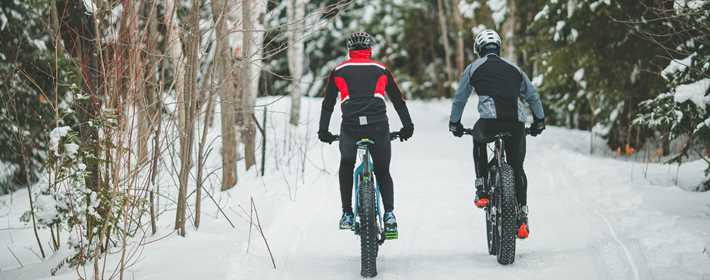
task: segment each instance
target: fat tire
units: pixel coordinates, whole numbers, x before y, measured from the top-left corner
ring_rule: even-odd
[[[377,220],[377,216],[375,212],[377,200],[374,186],[372,180],[366,180],[360,189],[360,203],[359,207],[361,251],[361,276],[366,277],[375,277],[377,274],[376,260],[378,252],[378,245],[379,230]]]
[[[515,193],[515,183],[513,170],[511,166],[507,164],[502,164],[499,171],[500,180],[496,190],[496,194],[494,200],[496,200],[496,207],[498,210],[497,220],[499,237],[499,245],[497,257],[498,262],[503,265],[511,264],[515,261],[516,240],[517,210],[516,212],[517,203]]]

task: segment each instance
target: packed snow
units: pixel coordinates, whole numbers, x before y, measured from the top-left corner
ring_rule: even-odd
[[[589,154],[589,132],[550,127],[539,137],[529,139],[525,166],[529,185],[531,238],[518,242],[516,263],[505,267],[488,255],[485,243],[483,212],[474,208],[472,141],[469,137],[455,138],[447,131],[450,100],[427,101],[409,101],[416,130],[409,142],[393,142],[392,172],[395,184],[395,201],[400,233],[398,240],[388,241],[380,248],[377,279],[473,279],[483,274],[500,279],[710,279],[710,203],[710,193],[685,192],[684,188],[702,182],[704,163],[695,161],[680,167],[641,162],[645,155],[615,158]],[[141,251],[130,259],[126,276],[132,279],[360,279],[359,241],[351,232],[336,230],[340,211],[337,174],[339,158],[338,146],[319,143],[315,136],[321,99],[309,98],[302,103],[302,123],[296,130],[287,126],[289,99],[259,99],[259,104],[274,103],[268,107],[266,176],[258,176],[254,170],[240,172],[239,186],[227,192],[219,192],[219,177],[208,177],[209,190],[236,228],[232,228],[211,199],[203,198],[202,224],[198,230],[189,225],[186,239],[173,234],[174,194],[164,190],[175,189],[170,161],[163,162],[159,180],[163,194],[157,234],[142,241]],[[19,221],[19,216],[28,209],[26,189],[0,197],[0,245],[7,250],[0,250],[0,279],[77,279],[76,269],[61,266],[56,277],[50,278],[50,273],[67,254],[64,248],[42,261],[30,226]],[[250,201],[253,197],[259,218],[275,260],[275,270],[256,226],[250,230]],[[207,165],[208,170],[219,169],[219,125],[208,134],[215,144]],[[476,99],[472,96],[462,121],[467,128],[474,124]],[[398,130],[401,124],[390,106],[390,127]],[[118,256],[110,255],[106,266],[110,271],[117,264]],[[340,116],[335,112],[330,131],[337,132]],[[39,233],[44,243],[49,243],[49,232],[42,228]],[[604,147],[602,139],[596,139],[597,148]],[[220,123],[218,112],[213,123]],[[90,267],[78,271],[92,271]]]

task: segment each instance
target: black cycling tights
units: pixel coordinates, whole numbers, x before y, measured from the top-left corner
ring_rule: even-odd
[[[352,212],[353,171],[357,155],[357,151],[356,142],[361,139],[367,138],[375,142],[374,147],[370,150],[373,160],[375,177],[379,184],[385,211],[391,211],[394,209],[393,194],[393,182],[389,170],[391,155],[391,147],[388,123],[381,123],[355,127],[341,127],[341,133],[339,142],[341,155],[339,174],[340,189],[342,208],[344,212],[348,213]]]
[[[523,164],[526,153],[525,128],[523,123],[517,122],[509,122],[485,119],[481,119],[474,125],[474,148],[473,152],[475,165],[476,177],[479,178],[483,177],[488,173],[487,150],[486,142],[484,143],[485,138],[491,137],[500,132],[508,132],[513,135],[507,139],[504,139],[505,145],[505,151],[508,162],[513,168],[516,181],[516,191],[518,203],[522,205],[527,205],[527,179],[523,168]]]

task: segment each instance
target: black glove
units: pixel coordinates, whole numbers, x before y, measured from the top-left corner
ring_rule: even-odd
[[[541,119],[534,118],[534,120],[529,130],[530,130],[530,135],[535,137],[536,136],[540,135],[545,128],[545,122],[544,118],[542,119]]]
[[[337,140],[337,137],[328,131],[319,131],[318,133],[318,137],[320,141],[326,143],[330,144],[334,141]]]
[[[400,141],[406,141],[410,138],[412,137],[414,129],[413,125],[407,125],[400,129],[399,134]]]
[[[463,125],[459,122],[450,122],[449,125],[449,131],[452,132],[453,135],[457,137],[462,137],[464,133],[464,129]]]

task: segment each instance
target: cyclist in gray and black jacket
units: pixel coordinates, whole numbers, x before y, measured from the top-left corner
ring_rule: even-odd
[[[449,129],[455,136],[460,137],[465,133],[461,121],[462,113],[473,89],[479,97],[478,106],[480,118],[474,126],[474,156],[476,176],[476,194],[475,203],[477,207],[482,208],[488,205],[488,195],[485,191],[483,178],[487,173],[487,148],[484,139],[501,132],[508,132],[513,136],[505,141],[506,145],[505,149],[508,162],[513,168],[516,181],[516,189],[517,199],[522,211],[518,233],[520,237],[527,237],[528,227],[527,222],[527,180],[523,168],[523,163],[526,151],[525,134],[526,111],[522,99],[530,105],[533,115],[533,123],[530,129],[531,136],[537,136],[545,129],[544,114],[542,104],[535,88],[525,73],[514,64],[500,57],[501,43],[500,37],[494,30],[485,30],[476,35],[474,50],[480,57],[466,68],[461,78],[452,106]]]

